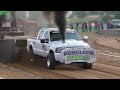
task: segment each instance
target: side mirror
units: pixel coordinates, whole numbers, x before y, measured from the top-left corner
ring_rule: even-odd
[[[83,40],[84,42],[88,42],[88,36],[83,36]]]

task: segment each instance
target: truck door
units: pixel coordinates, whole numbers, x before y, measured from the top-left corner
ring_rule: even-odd
[[[36,47],[35,45],[36,50],[36,54],[42,56],[43,56],[42,43],[41,44],[40,39],[43,35],[45,31],[43,30],[42,29],[38,35],[38,39],[36,41]]]
[[[47,57],[49,45],[49,42],[48,40],[48,43],[44,43],[42,44],[43,56],[46,57]],[[49,32],[47,31],[45,31],[44,35],[45,39],[48,39],[49,40]]]

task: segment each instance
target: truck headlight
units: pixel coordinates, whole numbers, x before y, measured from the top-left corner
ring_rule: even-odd
[[[95,55],[95,52],[93,51],[89,51],[89,55]]]
[[[59,47],[57,48],[56,49],[56,53],[59,53],[66,48],[62,47]]]

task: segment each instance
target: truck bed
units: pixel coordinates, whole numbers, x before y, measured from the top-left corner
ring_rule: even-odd
[[[20,39],[27,40],[28,38],[32,39],[36,39],[36,37],[26,36],[4,36],[4,39]]]
[[[32,39],[37,40],[37,37],[31,37],[28,39]]]

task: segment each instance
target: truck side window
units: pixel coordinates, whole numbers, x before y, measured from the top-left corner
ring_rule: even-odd
[[[44,30],[41,30],[39,35],[38,39],[39,41],[42,36],[43,36]]]
[[[47,30],[44,35],[45,39],[49,39],[49,35]]]
[[[61,38],[58,32],[56,32],[52,31],[51,33],[50,31],[50,41],[57,41],[61,40]]]

